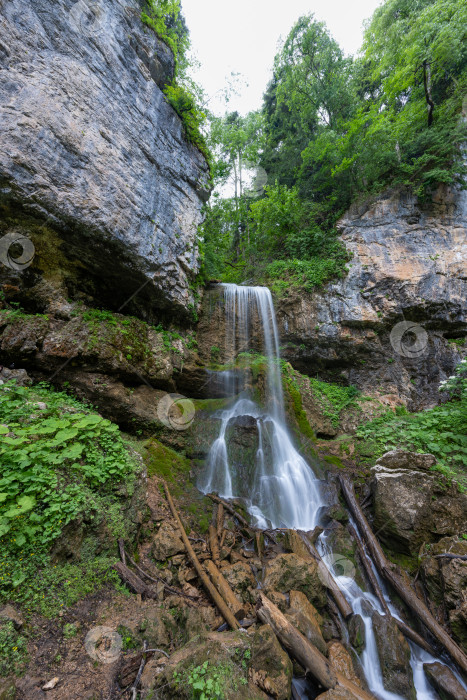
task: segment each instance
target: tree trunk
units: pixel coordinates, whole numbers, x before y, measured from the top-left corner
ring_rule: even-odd
[[[339,686],[345,688],[359,700],[374,700],[374,697],[350,681],[334,668],[322,653],[289,622],[281,612],[264,594],[260,592],[256,608],[258,618],[263,622],[270,625],[279,640],[292,657],[296,659],[305,670],[317,680],[325,690],[335,688]]]
[[[435,105],[433,101],[431,87],[432,89],[431,69],[431,65],[429,61],[425,60],[423,63],[423,70],[424,84],[425,96],[427,104],[428,116],[428,127],[432,126],[433,120],[433,113]]]
[[[406,584],[398,573],[394,570],[394,566],[386,558],[380,545],[372,531],[356,498],[352,483],[347,477],[340,475],[340,481],[341,487],[352,514],[356,520],[362,535],[370,551],[374,562],[381,575],[388,580],[400,597],[408,606],[434,637],[445,649],[464,674],[467,674],[467,657],[460,648],[435,619],[424,603]]]
[[[184,529],[177,511],[175,507],[169,490],[167,484],[163,482],[166,495],[172,514],[178,526],[183,543],[190,559],[207,592],[221,613],[225,620],[233,630],[239,629],[240,625],[206,574],[193,549],[189,541]]]
[[[233,614],[238,621],[245,617],[245,611],[242,603],[236,596],[221,572],[212,561],[207,560],[204,565],[213,583]]]

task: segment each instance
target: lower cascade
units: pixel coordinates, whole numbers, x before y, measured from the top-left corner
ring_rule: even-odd
[[[205,465],[198,482],[199,489],[205,494],[214,492],[224,499],[242,499],[257,527],[265,530],[282,528],[309,531],[320,525],[324,530],[315,543],[318,551],[355,615],[362,617],[365,633],[365,643],[360,659],[367,686],[375,698],[382,700],[402,700],[415,697],[419,700],[435,700],[439,697],[427,680],[422,664],[437,662],[445,663],[465,688],[462,678],[447,660],[436,658],[413,642],[409,642],[411,654],[410,664],[413,675],[413,692],[404,695],[389,691],[384,687],[382,667],[372,620],[374,613],[384,616],[385,612],[377,596],[363,590],[341,565],[327,542],[324,513],[328,504],[326,482],[317,476],[319,464],[304,458],[297,448],[287,426],[284,405],[278,331],[272,297],[269,288],[223,284],[226,328],[225,339],[226,366],[218,370],[229,405],[217,413],[220,424],[219,434],[212,444]],[[237,426],[250,428],[256,433],[257,447],[251,465],[238,464],[229,452],[229,432]],[[259,350],[264,354],[265,381],[260,392],[248,378],[252,354]],[[389,597],[385,585],[370,560],[368,564],[372,567],[392,617],[400,620],[399,614]],[[301,684],[296,683],[294,697],[309,697]],[[261,347],[257,346],[260,337]]]

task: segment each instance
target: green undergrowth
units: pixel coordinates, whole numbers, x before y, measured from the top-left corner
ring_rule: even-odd
[[[317,439],[315,433],[309,422],[305,411],[303,407],[302,398],[298,381],[301,375],[291,367],[290,363],[282,362],[282,374],[284,387],[289,394],[295,419],[297,423],[300,434],[313,442]]]
[[[142,455],[147,468],[148,477],[158,477],[166,481],[173,497],[176,498],[185,516],[185,520],[189,522],[194,530],[203,534],[208,531],[212,509],[212,502],[201,494],[195,486],[193,465],[192,461],[174,450],[164,445],[155,438],[150,438],[143,443]],[[160,485],[161,491],[163,493],[162,485]]]
[[[415,413],[409,413],[402,408],[397,409],[396,414],[389,411],[376,419],[359,427],[357,434],[356,450],[364,461],[373,461],[390,449],[403,448],[422,453],[431,453],[439,460],[433,469],[458,482],[462,489],[467,488],[467,398],[462,400],[452,400],[435,408]]]
[[[323,415],[329,418],[334,428],[338,427],[341,415],[344,410],[352,407],[358,409],[358,399],[361,395],[360,391],[354,386],[345,386],[324,382],[317,379],[309,378],[310,387],[319,404]]]
[[[4,620],[0,622],[0,677],[4,677],[10,675],[21,675],[24,670],[28,656],[27,651],[27,639],[15,629],[13,622]],[[14,697],[2,694],[1,696],[8,700],[8,697]]]
[[[54,614],[60,607],[71,604],[87,593],[109,581],[116,583],[116,576],[109,574],[109,559],[114,555],[116,539],[123,535],[130,537],[134,527],[129,516],[132,498],[137,488],[140,463],[121,435],[118,427],[98,414],[88,406],[63,393],[54,391],[42,384],[29,388],[18,386],[14,381],[0,385],[0,460],[2,467],[0,482],[0,601],[16,601],[25,605],[28,610]],[[74,562],[62,565],[59,554],[69,540]]]
[[[316,257],[306,260],[299,259],[277,260],[267,265],[264,272],[264,282],[271,290],[275,296],[280,297],[286,296],[293,290],[303,290],[309,293],[323,286],[326,282],[344,277],[348,271],[346,264],[348,260],[348,252],[342,247],[341,254],[331,257]]]

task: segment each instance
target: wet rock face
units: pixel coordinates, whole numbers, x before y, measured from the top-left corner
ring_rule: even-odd
[[[467,562],[461,558],[467,556],[467,541],[456,537],[445,537],[429,548],[422,558],[422,564],[421,569],[424,582],[429,594],[433,609],[438,614],[438,618],[441,623],[448,621],[453,635],[457,642],[467,651]],[[451,558],[456,554],[460,558]],[[439,556],[448,553],[447,557]]]
[[[435,542],[445,535],[455,535],[463,531],[467,517],[467,494],[459,492],[456,484],[449,484],[447,480],[439,474],[431,472],[417,471],[417,465],[424,470],[434,458],[430,455],[412,455],[404,452],[394,457],[394,453],[388,453],[381,458],[372,470],[374,475],[371,485],[374,505],[374,529],[378,531],[380,539],[395,552],[411,555],[417,555],[421,544]],[[396,463],[403,465],[411,465],[416,468],[396,468]]]
[[[304,374],[315,375],[318,370],[323,379],[356,385],[366,393],[383,397],[388,405],[403,404],[411,408],[422,408],[439,401],[437,390],[439,381],[452,373],[453,367],[461,359],[457,347],[447,342],[447,338],[465,336],[467,329],[467,209],[465,196],[440,191],[430,204],[422,207],[413,197],[400,192],[390,192],[373,202],[352,207],[339,223],[344,244],[353,255],[347,276],[312,295],[293,292],[276,302],[279,330],[284,348],[282,355]],[[420,335],[421,353],[411,347],[411,336],[402,336],[402,347],[398,342],[398,336],[390,343],[390,333],[396,324],[405,320],[422,325],[428,335]]]
[[[439,694],[441,700],[467,700],[467,693],[449,668],[438,661],[433,663],[425,663],[423,667],[426,674],[431,684]]]
[[[396,693],[409,700],[415,700],[416,695],[410,663],[410,647],[394,621],[386,616],[380,615],[375,611],[372,616],[372,620],[383,677],[383,683],[386,690]]]
[[[21,286],[35,287],[41,278],[58,280],[71,296],[82,294],[116,310],[143,284],[147,284],[125,311],[142,314],[169,309],[181,318],[190,319],[193,294],[189,286],[198,269],[197,227],[201,220],[201,206],[208,196],[206,163],[199,151],[185,140],[181,121],[160,90],[173,78],[174,64],[172,53],[141,20],[141,6],[138,0],[103,0],[90,10],[87,3],[57,0],[51,10],[49,0],[10,0],[2,5],[0,95],[2,130],[0,137],[1,201],[6,214],[0,234],[13,233],[31,237],[37,252],[32,265],[22,275],[2,266],[2,275]]]

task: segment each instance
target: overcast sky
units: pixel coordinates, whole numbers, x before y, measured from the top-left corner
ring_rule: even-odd
[[[202,67],[196,74],[196,79],[205,89],[208,95],[212,96],[225,85],[225,79],[232,71],[242,73],[249,87],[243,86],[241,95],[232,99],[228,107],[229,111],[236,109],[243,113],[260,107],[262,95],[268,82],[280,37],[285,38],[295,21],[303,14],[314,13],[317,19],[324,21],[346,54],[355,54],[361,46],[363,31],[363,22],[372,15],[381,0],[279,0],[182,0],[182,6],[190,33],[194,52]],[[218,113],[222,112],[221,103],[212,100],[209,107]]]

